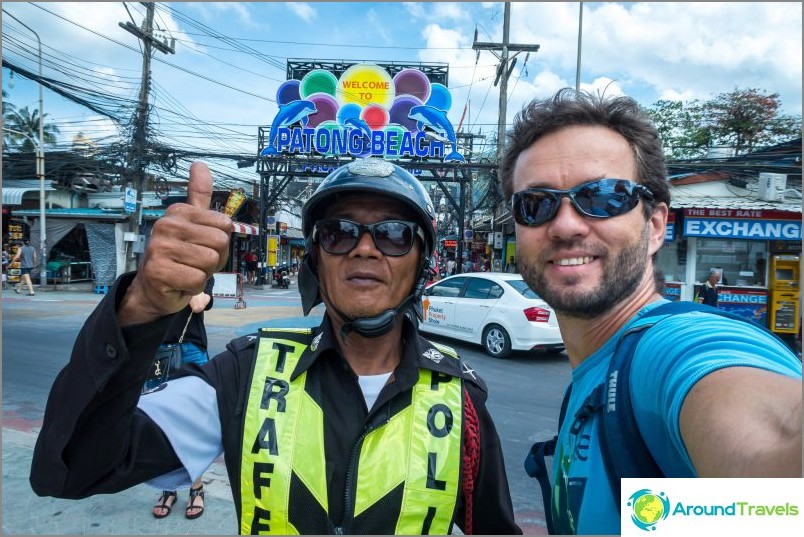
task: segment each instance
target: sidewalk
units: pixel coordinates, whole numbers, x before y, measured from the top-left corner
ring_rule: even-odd
[[[94,496],[83,500],[68,500],[36,496],[31,489],[28,479],[32,454],[37,431],[20,431],[3,427],[2,469],[2,528],[4,534],[83,535],[138,535],[152,534],[175,535],[232,535],[238,533],[237,521],[225,467],[219,459],[204,474],[203,479],[206,492],[205,511],[199,519],[191,520],[185,519],[184,510],[188,495],[187,489],[179,490],[179,498],[170,515],[162,520],[152,517],[151,510],[161,492],[146,485],[140,485],[115,494]]]
[[[4,534],[91,535],[139,535],[152,534],[175,535],[236,535],[238,530],[234,504],[223,459],[219,458],[203,475],[206,493],[204,514],[196,520],[187,520],[183,514],[188,498],[188,489],[180,490],[178,499],[169,517],[157,519],[152,516],[151,511],[161,492],[144,484],[115,494],[94,496],[83,500],[68,500],[37,496],[32,490],[28,481],[33,450],[41,423],[40,412],[9,412],[5,409],[3,415],[2,444],[2,529]],[[233,309],[237,299],[217,297],[213,308],[204,315],[212,354],[219,352],[230,339],[255,331],[260,326],[318,325],[323,311],[319,305],[308,318],[302,317],[298,289],[294,281],[289,290],[276,290],[267,285],[261,289],[247,284],[244,288],[245,309]],[[45,302],[52,316],[79,316],[82,320],[105,295],[93,293],[93,285],[90,281],[75,284],[53,286],[43,289],[35,288],[36,295],[32,297],[7,289],[2,292],[4,313],[10,315],[11,309],[23,309],[26,313],[37,312]]]

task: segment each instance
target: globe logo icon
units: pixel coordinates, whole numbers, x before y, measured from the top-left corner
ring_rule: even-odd
[[[655,525],[668,516],[670,508],[670,504],[669,500],[664,492],[656,493],[648,489],[641,489],[631,495],[627,504],[631,509],[631,518],[633,523],[639,528],[645,531],[655,530]]]

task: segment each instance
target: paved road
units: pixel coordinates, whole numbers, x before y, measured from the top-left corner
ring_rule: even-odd
[[[237,532],[235,513],[224,465],[220,459],[204,474],[208,509],[200,519],[192,521],[184,518],[182,509],[176,509],[167,519],[157,520],[148,514],[158,493],[144,484],[114,495],[98,496],[78,501],[40,498],[33,494],[27,481],[33,444],[39,429],[48,392],[54,379],[69,357],[69,351],[84,320],[102,297],[87,290],[40,292],[33,298],[7,291],[2,292],[3,408],[3,508],[3,533],[28,534],[229,534]],[[494,359],[484,354],[480,348],[444,338],[435,339],[457,348],[463,357],[488,382],[490,394],[488,405],[501,437],[517,520],[527,534],[546,534],[537,484],[523,473],[522,462],[531,442],[553,435],[562,391],[569,378],[569,367],[563,355],[532,356],[520,352],[507,360]],[[251,332],[259,326],[307,326],[317,324],[323,312],[319,305],[307,319],[302,316],[296,287],[289,290],[246,288],[246,309],[234,309],[235,298],[216,298],[214,308],[205,315],[211,354],[220,351],[230,339]],[[186,491],[180,491],[181,508],[186,501]]]

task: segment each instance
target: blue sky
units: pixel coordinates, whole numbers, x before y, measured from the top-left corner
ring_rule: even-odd
[[[301,59],[448,63],[453,104],[448,116],[456,125],[469,102],[464,128],[488,135],[496,130],[499,89],[492,85],[498,58],[486,50],[478,55],[471,47],[476,28],[479,41],[502,41],[503,2],[377,3],[351,2],[184,2],[159,4],[155,20],[160,36],[176,37],[175,54],[154,53],[152,102],[155,106],[153,118],[162,142],[186,148],[257,154],[257,125],[269,125],[277,111],[276,90],[285,77],[286,59]],[[584,3],[581,87],[630,95],[646,106],[661,98],[705,100],[734,88],[758,88],[780,94],[785,113],[801,115],[802,93],[802,4],[754,2],[698,3],[606,3]],[[118,22],[142,23],[145,10],[140,3],[2,3],[4,9],[35,30],[42,38],[46,77],[90,85],[100,93],[136,100],[142,63],[138,39],[118,26]],[[510,42],[541,45],[525,62],[521,53],[509,83],[508,123],[525,102],[575,84],[578,35],[579,2],[516,2],[512,4]],[[50,120],[60,125],[65,144],[80,130],[93,139],[121,135],[114,123],[45,89],[44,108]],[[31,32],[3,13],[3,57],[29,70],[37,71],[36,42]],[[3,88],[16,106],[38,107],[37,85],[3,69]],[[253,169],[235,173],[254,178]]]

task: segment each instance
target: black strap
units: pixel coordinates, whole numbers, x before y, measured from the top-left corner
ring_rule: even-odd
[[[551,503],[552,493],[550,479],[546,464],[545,457],[553,457],[555,453],[555,449],[557,442],[557,435],[550,440],[534,443],[525,458],[524,465],[526,473],[531,477],[536,478],[540,486],[543,503],[545,519],[549,534],[555,534],[555,530],[552,518],[552,507]],[[565,393],[560,410],[558,426],[557,430],[560,430],[566,415],[567,408],[572,389],[572,384],[570,384]]]

